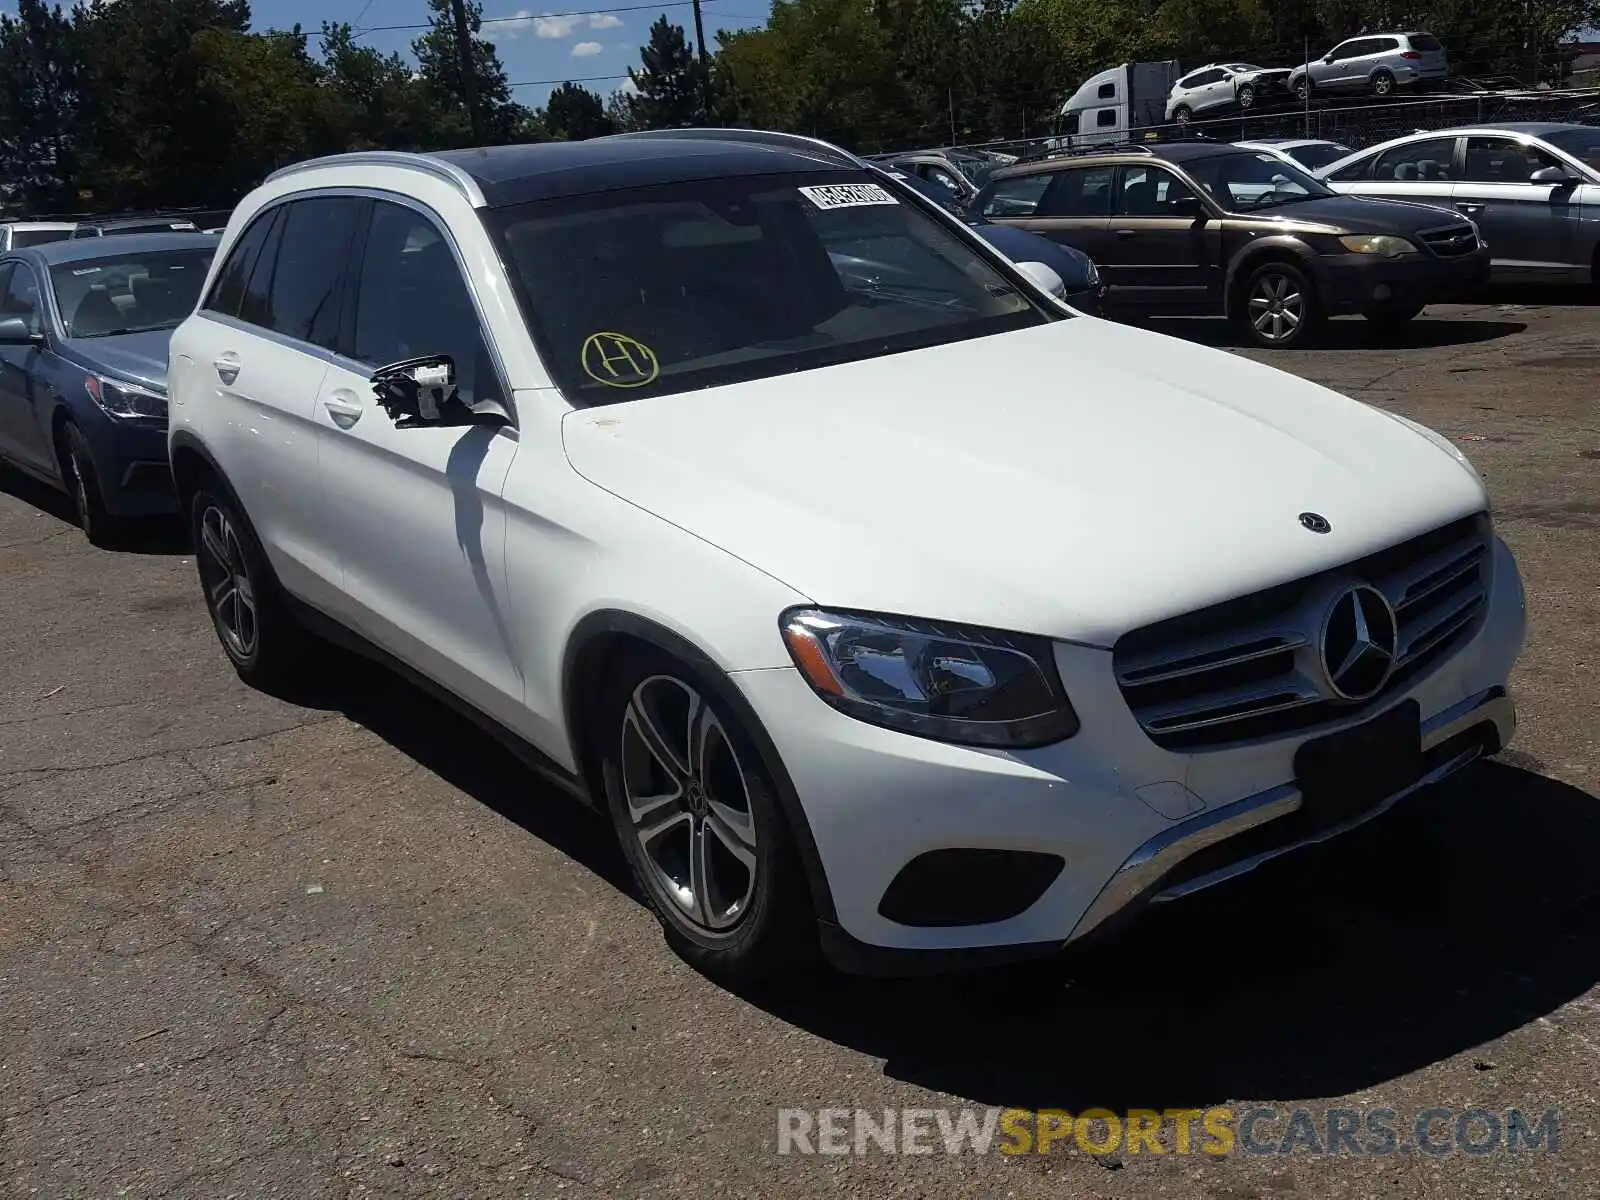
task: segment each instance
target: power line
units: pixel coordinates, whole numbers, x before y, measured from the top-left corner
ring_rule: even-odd
[[[483,25],[506,23],[530,24],[546,18],[581,17],[614,13],[660,10],[664,8],[692,6],[693,0],[660,0],[656,3],[559,11],[480,19]],[[374,26],[357,32],[357,37],[379,32],[424,30],[433,28],[432,22]]]
[[[619,74],[578,77],[569,76],[552,79],[530,81],[514,82],[506,85],[511,88],[516,88],[540,86],[555,86],[565,83],[576,83],[595,82],[631,78],[625,71]]]

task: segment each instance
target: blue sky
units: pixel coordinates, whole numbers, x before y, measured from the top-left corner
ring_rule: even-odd
[[[484,35],[495,43],[512,84],[525,84],[512,93],[518,101],[531,107],[542,105],[552,88],[566,78],[581,82],[604,97],[625,84],[627,68],[639,66],[639,48],[656,18],[664,13],[671,22],[682,25],[693,43],[693,20],[691,3],[647,4],[639,0],[590,0],[595,9],[553,0],[483,0]],[[297,22],[314,34],[324,20],[350,23],[359,30],[371,30],[362,39],[365,44],[406,54],[419,30],[387,27],[425,24],[429,16],[425,0],[252,0],[254,28],[290,28]],[[701,0],[707,36],[714,46],[715,30],[757,27],[765,22],[766,0]]]

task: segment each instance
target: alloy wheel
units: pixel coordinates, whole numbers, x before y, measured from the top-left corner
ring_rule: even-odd
[[[197,559],[208,602],[212,609],[220,634],[231,652],[238,658],[247,659],[254,653],[259,637],[259,621],[254,588],[239,538],[228,514],[215,505],[206,508],[202,514]]]
[[[1305,317],[1305,301],[1295,282],[1286,275],[1275,272],[1266,272],[1256,279],[1249,297],[1249,316],[1256,333],[1267,342],[1283,342],[1292,338],[1299,329]]]
[[[634,690],[623,715],[620,762],[622,786],[628,818],[654,887],[688,923],[709,934],[726,935],[747,915],[757,886],[758,860],[749,780],[731,738],[714,710],[694,687],[673,676],[657,674],[645,678]]]
[[[1393,80],[1388,75],[1380,73],[1373,79],[1373,90],[1376,95],[1383,96],[1389,95],[1393,88]]]

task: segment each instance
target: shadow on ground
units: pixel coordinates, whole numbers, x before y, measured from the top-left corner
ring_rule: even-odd
[[[1155,913],[1117,942],[1046,972],[909,984],[827,978],[752,1000],[794,1025],[885,1060],[886,1074],[984,1104],[1063,1108],[1202,1107],[1238,1097],[1297,1099],[1347,1094],[1394,1078],[1512,1031],[1587,991],[1600,977],[1600,888],[1593,867],[1600,850],[1600,802],[1575,788],[1503,763],[1487,763],[1344,839],[1277,862],[1231,886]]]
[[[1456,318],[1434,320],[1426,313],[1396,330],[1381,330],[1361,318],[1342,318],[1329,321],[1305,344],[1270,351],[1275,355],[1291,356],[1305,352],[1358,349],[1407,350],[1477,344],[1523,332],[1527,324],[1518,321]],[[1153,331],[1220,348],[1259,348],[1235,325],[1221,317],[1155,317],[1143,323]]]
[[[0,463],[0,493],[7,494],[39,510],[63,525],[77,529],[77,520],[73,503],[65,493],[13,468],[8,464]],[[113,548],[122,553],[161,555],[178,555],[188,553],[189,539],[182,522],[178,518],[142,520],[130,523]]]

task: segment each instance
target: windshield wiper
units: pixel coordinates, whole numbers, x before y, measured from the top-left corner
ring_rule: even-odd
[[[98,331],[91,334],[78,333],[73,336],[79,337],[95,337],[116,336],[146,332],[152,332],[176,328],[176,323],[163,323],[121,327],[113,329]]]

